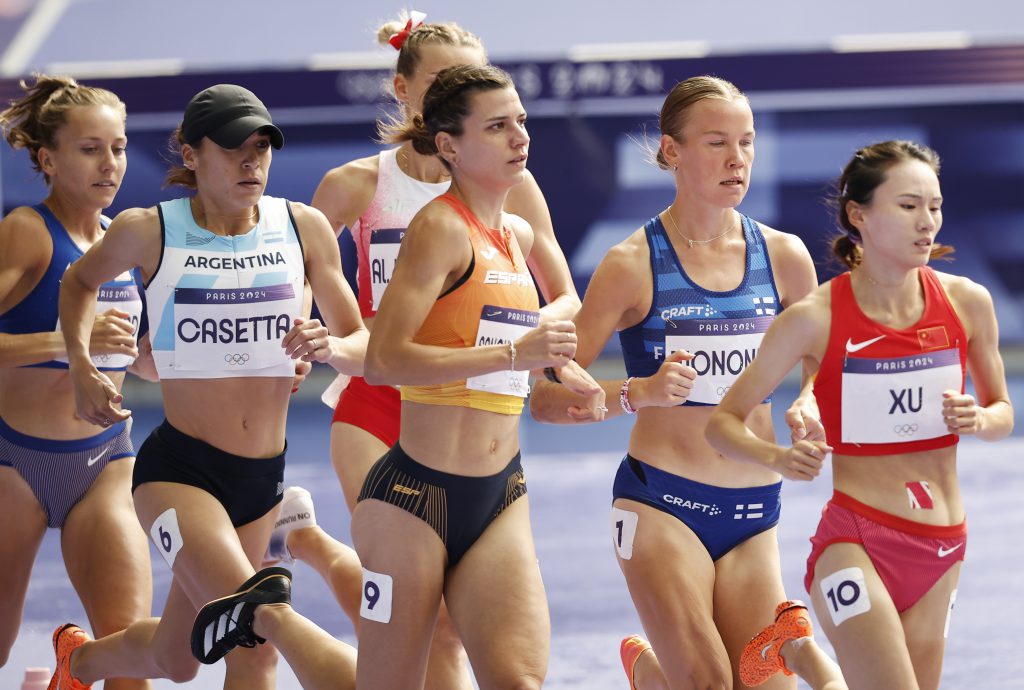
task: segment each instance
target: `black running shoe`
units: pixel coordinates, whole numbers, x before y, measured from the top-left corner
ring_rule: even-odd
[[[290,604],[291,582],[291,571],[280,567],[269,567],[261,570],[241,585],[235,593],[208,603],[198,612],[191,635],[191,650],[194,657],[203,664],[213,664],[237,646],[254,647],[257,643],[261,644],[266,641],[255,634],[252,627],[255,609],[262,604]]]

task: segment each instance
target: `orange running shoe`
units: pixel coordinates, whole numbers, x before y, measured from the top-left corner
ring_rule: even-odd
[[[762,684],[780,670],[786,675],[792,675],[780,653],[782,645],[789,640],[805,637],[810,637],[813,633],[813,627],[805,604],[801,601],[784,601],[775,608],[775,621],[755,636],[746,646],[741,655],[739,668],[741,681],[750,688]]]
[[[86,684],[73,677],[70,670],[70,663],[72,652],[91,639],[87,632],[76,625],[69,623],[59,627],[54,631],[52,639],[56,657],[56,670],[49,683],[48,690],[88,690],[92,689],[92,684]]]
[[[635,666],[640,656],[645,652],[652,649],[651,644],[638,635],[634,634],[622,640],[620,646],[620,656],[623,667],[629,681],[630,686],[630,690],[637,690],[634,682],[633,675]]]

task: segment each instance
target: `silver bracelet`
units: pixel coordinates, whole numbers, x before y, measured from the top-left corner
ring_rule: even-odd
[[[516,359],[517,351],[514,343],[510,339],[509,343],[510,361],[510,371],[515,371]]]

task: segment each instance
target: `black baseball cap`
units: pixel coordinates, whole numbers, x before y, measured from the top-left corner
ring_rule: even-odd
[[[221,147],[231,149],[239,148],[254,131],[266,128],[270,137],[271,145],[280,150],[284,143],[282,131],[273,124],[269,111],[251,91],[240,86],[229,84],[219,84],[201,91],[192,98],[185,110],[182,122],[182,136],[187,143],[196,144],[205,136]]]

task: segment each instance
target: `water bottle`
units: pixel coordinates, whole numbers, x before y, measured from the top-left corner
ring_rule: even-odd
[[[24,680],[21,686],[21,690],[47,690],[51,675],[49,668],[26,668]]]

